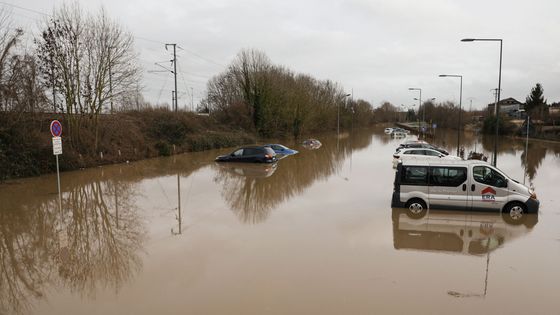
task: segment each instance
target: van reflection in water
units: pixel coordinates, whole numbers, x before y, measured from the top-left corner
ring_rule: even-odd
[[[394,249],[407,249],[444,252],[471,255],[481,255],[491,252],[505,243],[529,233],[538,221],[538,214],[526,214],[523,219],[512,223],[499,213],[436,210],[430,210],[415,214],[406,208],[393,208],[392,213]]]

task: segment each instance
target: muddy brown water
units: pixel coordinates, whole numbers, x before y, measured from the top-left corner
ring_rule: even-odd
[[[402,140],[390,139],[380,128],[372,130],[319,137],[324,146],[316,150],[307,150],[295,143],[287,143],[301,153],[283,159],[276,165],[216,164],[212,158],[229,150],[218,150],[65,173],[61,174],[62,206],[58,203],[55,175],[13,181],[0,185],[0,314],[401,314],[405,313],[436,314],[496,313],[503,314],[552,314],[560,311],[560,208],[559,204],[560,144],[531,142],[525,158],[523,140],[500,139],[498,166],[512,177],[534,187],[541,202],[540,213],[519,225],[506,224],[497,213],[430,211],[423,219],[410,218],[405,211],[390,208],[394,171],[391,166],[392,153]],[[494,141],[466,133],[462,140],[467,150],[490,152]],[[455,132],[439,131],[435,142],[454,152]]]

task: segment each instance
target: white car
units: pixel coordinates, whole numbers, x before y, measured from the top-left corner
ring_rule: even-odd
[[[399,162],[412,159],[423,160],[463,160],[459,156],[446,155],[436,150],[427,148],[404,148],[396,151],[393,155],[393,167],[396,167]]]
[[[384,131],[385,134],[391,134],[393,132],[394,128],[385,128]]]

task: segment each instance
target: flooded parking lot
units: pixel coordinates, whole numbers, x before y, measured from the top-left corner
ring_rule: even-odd
[[[558,313],[560,285],[560,210],[559,204],[560,144],[530,141],[527,157],[524,140],[500,139],[498,167],[510,176],[535,188],[541,203],[539,216],[530,216],[520,225],[507,224],[498,213],[431,211],[422,218],[411,217],[404,211],[390,207],[394,175],[391,156],[402,139],[392,139],[380,129],[319,137],[323,144],[318,150],[307,150],[296,143],[285,143],[301,152],[270,165],[216,164],[213,159],[229,150],[218,150],[65,173],[61,174],[62,202],[60,206],[56,192],[56,175],[13,181],[0,186],[0,313],[59,314],[367,314],[376,313],[465,314],[470,313],[545,314]],[[490,152],[494,141],[466,134],[462,139],[467,152],[471,150]],[[455,153],[456,134],[442,132],[434,142]]]

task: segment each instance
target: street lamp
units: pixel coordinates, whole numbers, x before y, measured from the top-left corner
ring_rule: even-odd
[[[339,134],[340,117],[340,103],[337,107],[337,137]],[[343,97],[343,102],[346,97],[351,96],[351,94],[345,94]]]
[[[499,106],[501,86],[501,79],[502,57],[502,53],[503,39],[478,38],[465,38],[461,40],[462,42],[485,41],[500,41],[500,47],[499,70],[499,78],[498,85],[497,100],[495,106],[496,123],[495,132],[494,147],[493,166],[497,166],[497,152],[499,128]]]
[[[448,74],[440,74],[439,77],[456,77],[460,78],[460,96],[459,113],[458,122],[457,141],[457,156],[459,156],[460,138],[461,124],[462,104],[462,80],[463,76],[462,75]]]
[[[419,111],[421,106],[422,93],[422,89],[420,88],[409,88],[407,89],[411,91],[415,90],[419,91],[419,96],[418,101],[419,99]],[[425,117],[425,109],[423,112],[423,113]],[[424,117],[423,120],[424,122]],[[420,124],[419,127],[420,129]]]

